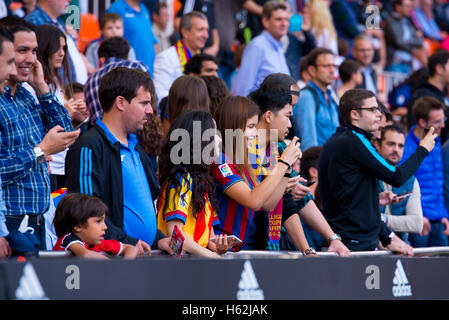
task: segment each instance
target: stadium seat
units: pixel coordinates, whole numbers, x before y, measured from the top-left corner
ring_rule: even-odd
[[[79,33],[78,42],[78,48],[80,52],[84,52],[85,48],[91,41],[100,37],[101,36],[99,23],[97,17],[93,14],[81,14],[81,25]]]

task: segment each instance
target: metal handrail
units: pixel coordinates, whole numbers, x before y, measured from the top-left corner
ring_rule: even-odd
[[[238,252],[229,252],[223,255],[224,258],[254,258],[258,257],[269,258],[297,258],[304,257],[300,251],[274,251],[252,250],[242,250]],[[414,248],[414,256],[449,256],[449,246],[447,247]],[[351,252],[349,257],[386,256],[398,255],[388,250],[377,250],[375,251],[369,251]],[[39,251],[39,258],[58,258],[71,257],[71,253],[64,251]],[[317,256],[322,257],[338,257],[337,253],[333,252],[317,252]],[[167,255],[160,250],[152,250],[151,256],[156,256]],[[148,257],[146,254],[143,258]]]

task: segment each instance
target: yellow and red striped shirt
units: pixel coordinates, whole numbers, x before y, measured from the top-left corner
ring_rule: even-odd
[[[196,213],[196,219],[193,214],[192,193],[192,180],[189,173],[187,173],[187,180],[181,177],[181,189],[178,193],[173,186],[170,189],[168,197],[169,200],[165,209],[165,212],[163,212],[166,200],[165,198],[166,186],[163,187],[158,205],[157,221],[158,225],[158,229],[168,236],[167,231],[167,222],[175,219],[180,220],[184,223],[183,232],[190,237],[201,246],[206,247],[208,244],[212,228],[214,224],[218,224],[218,217],[215,211],[214,211],[207,194],[205,204],[202,211]]]

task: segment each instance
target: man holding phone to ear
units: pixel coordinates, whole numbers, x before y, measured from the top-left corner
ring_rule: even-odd
[[[397,199],[390,204],[381,208],[382,219],[391,230],[397,233],[400,238],[408,243],[409,233],[421,234],[423,226],[423,214],[421,204],[421,196],[419,183],[413,175],[402,185],[398,187],[394,187],[382,181],[382,186],[385,191],[389,191],[393,193]],[[381,137],[373,143],[381,156],[391,165],[397,166],[401,160],[404,151],[405,137],[404,129],[396,125],[391,125],[384,128],[381,132]]]
[[[446,120],[444,111],[445,107],[439,100],[430,96],[418,98],[412,107],[413,112],[417,125],[412,127],[406,137],[405,143],[404,154],[402,162],[408,159],[418,144],[425,139],[426,131],[433,127],[438,138],[436,138],[435,147],[432,151],[419,167],[415,174],[421,189],[421,202],[423,213],[423,228],[421,234],[414,234],[410,235],[410,242],[412,246],[417,247],[448,246],[449,224],[449,214],[444,204],[443,187],[443,172],[442,151],[440,134],[445,125]]]
[[[397,187],[405,183],[415,172],[424,160],[434,148],[436,135],[433,126],[427,135],[420,141],[407,161],[396,167],[391,165],[383,158],[379,154],[371,143],[372,133],[378,130],[382,114],[373,92],[363,89],[353,89],[348,91],[341,97],[339,109],[340,115],[347,127],[346,131],[335,140],[335,146],[328,168],[330,199],[329,198],[330,211],[326,217],[332,229],[340,235],[344,244],[352,251],[367,251],[376,250],[380,241],[385,248],[397,253],[413,256],[413,248],[408,245],[397,236],[382,222],[379,207],[379,179]]]

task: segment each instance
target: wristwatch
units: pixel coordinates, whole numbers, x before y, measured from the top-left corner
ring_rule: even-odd
[[[39,164],[44,163],[46,161],[44,152],[42,151],[40,147],[37,146],[33,148],[33,150],[36,156],[38,163]]]
[[[310,247],[311,248],[306,249],[303,253],[304,256],[315,255],[316,255],[316,250]]]
[[[328,243],[329,243],[334,240],[342,240],[341,236],[335,233],[336,234],[334,234],[327,239]]]

